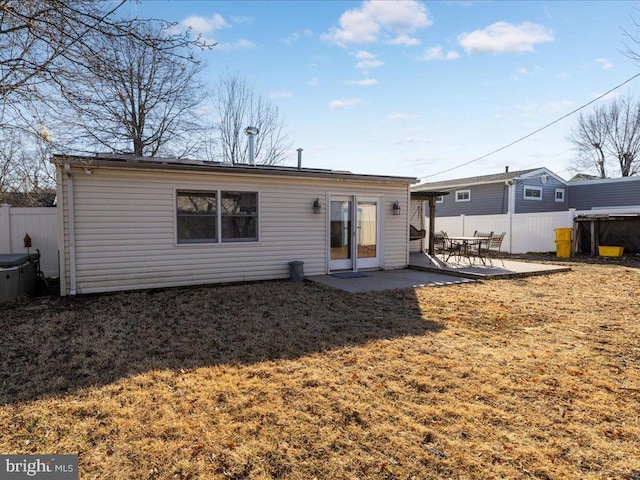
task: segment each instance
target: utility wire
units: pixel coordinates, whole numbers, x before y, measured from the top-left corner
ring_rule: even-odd
[[[577,108],[557,119],[530,133],[515,140],[510,143],[481,156],[453,167],[447,169],[436,173],[424,176],[418,178],[421,180],[443,174],[473,163],[479,161],[506,149],[542,131],[583,109],[630,82],[640,76],[640,72],[597,97]]]

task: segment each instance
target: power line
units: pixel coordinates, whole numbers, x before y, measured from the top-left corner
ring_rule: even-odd
[[[597,97],[559,118],[530,133],[515,140],[510,143],[481,156],[453,167],[447,169],[436,173],[424,176],[418,178],[421,180],[443,174],[476,162],[486,158],[510,147],[544,130],[583,109],[630,82],[640,76],[640,73],[638,73],[623,82]]]

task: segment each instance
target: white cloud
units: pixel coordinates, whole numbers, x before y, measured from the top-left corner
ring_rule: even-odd
[[[469,53],[519,53],[530,52],[534,50],[534,45],[540,43],[553,41],[554,37],[552,31],[544,26],[528,22],[524,22],[519,25],[515,25],[505,22],[498,22],[489,26],[482,30],[478,30],[468,33],[464,33],[458,36],[459,44]]]
[[[430,26],[432,22],[424,5],[415,0],[397,1],[379,1],[365,0],[359,8],[348,10],[341,15],[338,26],[331,29],[320,37],[324,40],[344,47],[350,44],[372,43],[378,41],[381,31],[397,35],[412,33],[418,29]]]
[[[521,80],[522,78],[520,77],[526,77],[536,75],[542,72],[544,70],[538,65],[534,65],[534,67],[529,69],[525,67],[520,67],[516,69],[516,71],[517,75],[513,75],[513,79],[517,80]]]
[[[244,39],[241,39],[237,41],[232,43],[219,43],[216,48],[217,49],[228,51],[232,50],[247,49],[254,48],[258,45],[248,40]]]
[[[354,54],[351,55],[355,56],[358,59],[373,59],[376,57],[375,55],[370,53],[371,52],[363,51],[359,51]]]
[[[377,85],[378,81],[372,78],[368,78],[366,79],[354,81],[349,81],[345,82],[345,84],[349,85],[370,86]]]
[[[571,77],[568,73],[564,72],[560,72],[562,73],[556,74],[557,78],[564,80],[567,80],[571,78]]]
[[[556,113],[564,111],[573,105],[573,102],[569,100],[560,100],[562,101],[550,102],[552,101],[541,103],[530,103],[514,105],[514,109],[528,117],[540,114],[549,113]]]
[[[314,87],[319,85],[319,80],[317,77],[313,77],[309,79],[307,83],[308,85]]]
[[[352,98],[350,99],[345,99],[333,100],[329,105],[329,109],[335,110],[349,108],[356,106],[362,103],[362,100],[358,98]]]
[[[282,91],[278,91],[280,92],[274,92],[269,95],[270,100],[271,99],[286,98],[292,98],[294,95],[290,92]]]
[[[360,69],[364,71],[369,71],[380,67],[384,65],[384,62],[379,60],[362,60],[356,64],[356,68]]]
[[[419,59],[423,61],[444,60],[453,60],[459,58],[459,54],[454,51],[450,51],[445,54],[445,53],[442,47],[439,45],[435,47],[426,48],[424,54]]]
[[[190,29],[197,34],[208,35],[223,28],[229,28],[230,26],[220,14],[214,14],[210,17],[196,16],[190,16],[179,22],[179,26]]]
[[[306,29],[301,32],[295,32],[286,37],[281,39],[282,42],[288,45],[292,45],[294,44],[303,37],[309,37],[313,36],[313,34],[311,30]]]
[[[438,159],[436,157],[430,156],[422,156],[418,157],[415,157],[407,160],[412,163],[418,165],[431,165],[435,163]]]
[[[407,35],[401,35],[384,43],[391,45],[415,46],[422,44],[419,39],[414,38]]]
[[[236,23],[245,24],[253,24],[255,21],[255,17],[245,16],[231,16],[230,18],[232,22]]]
[[[419,118],[419,115],[415,114],[395,113],[388,115],[388,120],[396,121],[400,121],[413,120]]]
[[[597,63],[604,69],[608,69],[613,67],[613,64],[606,59],[604,58],[599,58],[594,61]]]
[[[435,141],[434,139],[430,138],[413,137],[409,136],[410,137],[405,137],[396,141],[395,143],[398,144],[402,144],[423,143],[434,143]]]

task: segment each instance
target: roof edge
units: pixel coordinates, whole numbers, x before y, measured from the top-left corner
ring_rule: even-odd
[[[346,171],[339,171],[324,169],[303,168],[276,166],[227,164],[219,162],[211,162],[199,160],[186,160],[131,156],[83,156],[55,154],[51,157],[50,162],[56,164],[66,164],[86,168],[103,168],[143,170],[192,171],[244,175],[248,176],[255,175],[321,178],[349,179],[359,181],[374,181],[386,183],[416,184],[419,180],[415,177],[406,177],[370,174],[357,174]]]

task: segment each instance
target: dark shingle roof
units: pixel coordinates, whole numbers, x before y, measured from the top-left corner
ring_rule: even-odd
[[[445,190],[449,187],[495,182],[513,179],[522,176],[540,169],[541,168],[533,168],[535,169],[519,170],[521,171],[504,172],[499,174],[495,174],[471,177],[454,179],[440,182],[424,183],[412,188],[413,191],[436,190]]]

